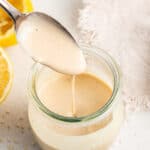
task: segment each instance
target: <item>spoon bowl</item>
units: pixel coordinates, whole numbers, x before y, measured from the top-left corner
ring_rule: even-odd
[[[49,67],[58,72],[73,75],[82,73],[85,70],[86,64],[83,54],[78,45],[76,41],[68,30],[61,24],[53,18],[52,17],[40,12],[34,12],[27,14],[25,14],[21,13],[8,2],[5,0],[0,0],[0,5],[9,15],[13,21],[15,26],[15,30],[17,35],[17,38],[19,42],[23,48],[29,55],[33,60]]]

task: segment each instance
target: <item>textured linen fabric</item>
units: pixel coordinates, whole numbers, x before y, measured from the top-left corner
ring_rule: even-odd
[[[150,1],[148,0],[102,0],[83,0],[83,6],[79,13],[78,25],[82,39],[80,39],[82,42],[99,47],[109,52],[116,60],[120,65],[120,67],[123,73],[123,89],[124,99],[126,103],[128,108],[133,111],[136,110],[150,110],[150,48]]]

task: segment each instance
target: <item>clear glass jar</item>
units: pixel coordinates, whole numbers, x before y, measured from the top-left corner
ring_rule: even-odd
[[[28,90],[30,99],[28,111],[30,124],[37,141],[43,150],[51,150],[55,149],[60,150],[106,150],[111,145],[115,138],[120,128],[124,118],[124,108],[123,103],[119,95],[120,91],[120,73],[117,65],[115,62],[107,53],[100,49],[88,47],[83,47],[83,52],[85,56],[87,64],[87,68],[86,72],[91,73],[98,77],[106,83],[112,88],[113,92],[111,97],[108,101],[104,106],[94,113],[90,115],[78,118],[68,117],[62,116],[51,111],[43,105],[41,101],[38,96],[38,88],[44,83],[51,73],[50,69],[44,66],[38,64],[34,64],[29,77],[29,83]],[[78,132],[82,130],[82,133]]]

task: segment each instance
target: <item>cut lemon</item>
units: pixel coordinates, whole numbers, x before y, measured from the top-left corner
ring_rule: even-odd
[[[14,27],[13,22],[6,12],[1,8],[0,9],[0,46],[3,46],[4,47],[12,45],[17,43],[16,36],[14,31]],[[31,0],[8,0],[12,5],[16,7],[19,11],[24,13],[31,12],[33,9],[32,5]]]
[[[4,102],[4,100],[8,94],[11,88],[13,77],[13,73],[12,64],[10,60],[5,51],[1,48],[0,49],[0,104],[3,100]]]

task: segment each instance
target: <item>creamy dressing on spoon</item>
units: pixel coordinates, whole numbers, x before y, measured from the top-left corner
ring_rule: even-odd
[[[83,55],[81,50],[79,48],[75,42],[66,31],[62,29],[59,25],[52,20],[42,15],[38,15],[34,14],[35,15],[28,16],[25,20],[21,22],[17,31],[17,37],[19,42],[22,46],[29,54],[32,58],[39,62],[48,66],[59,72],[67,74],[74,74],[72,75],[83,73],[86,67],[86,63]]]

